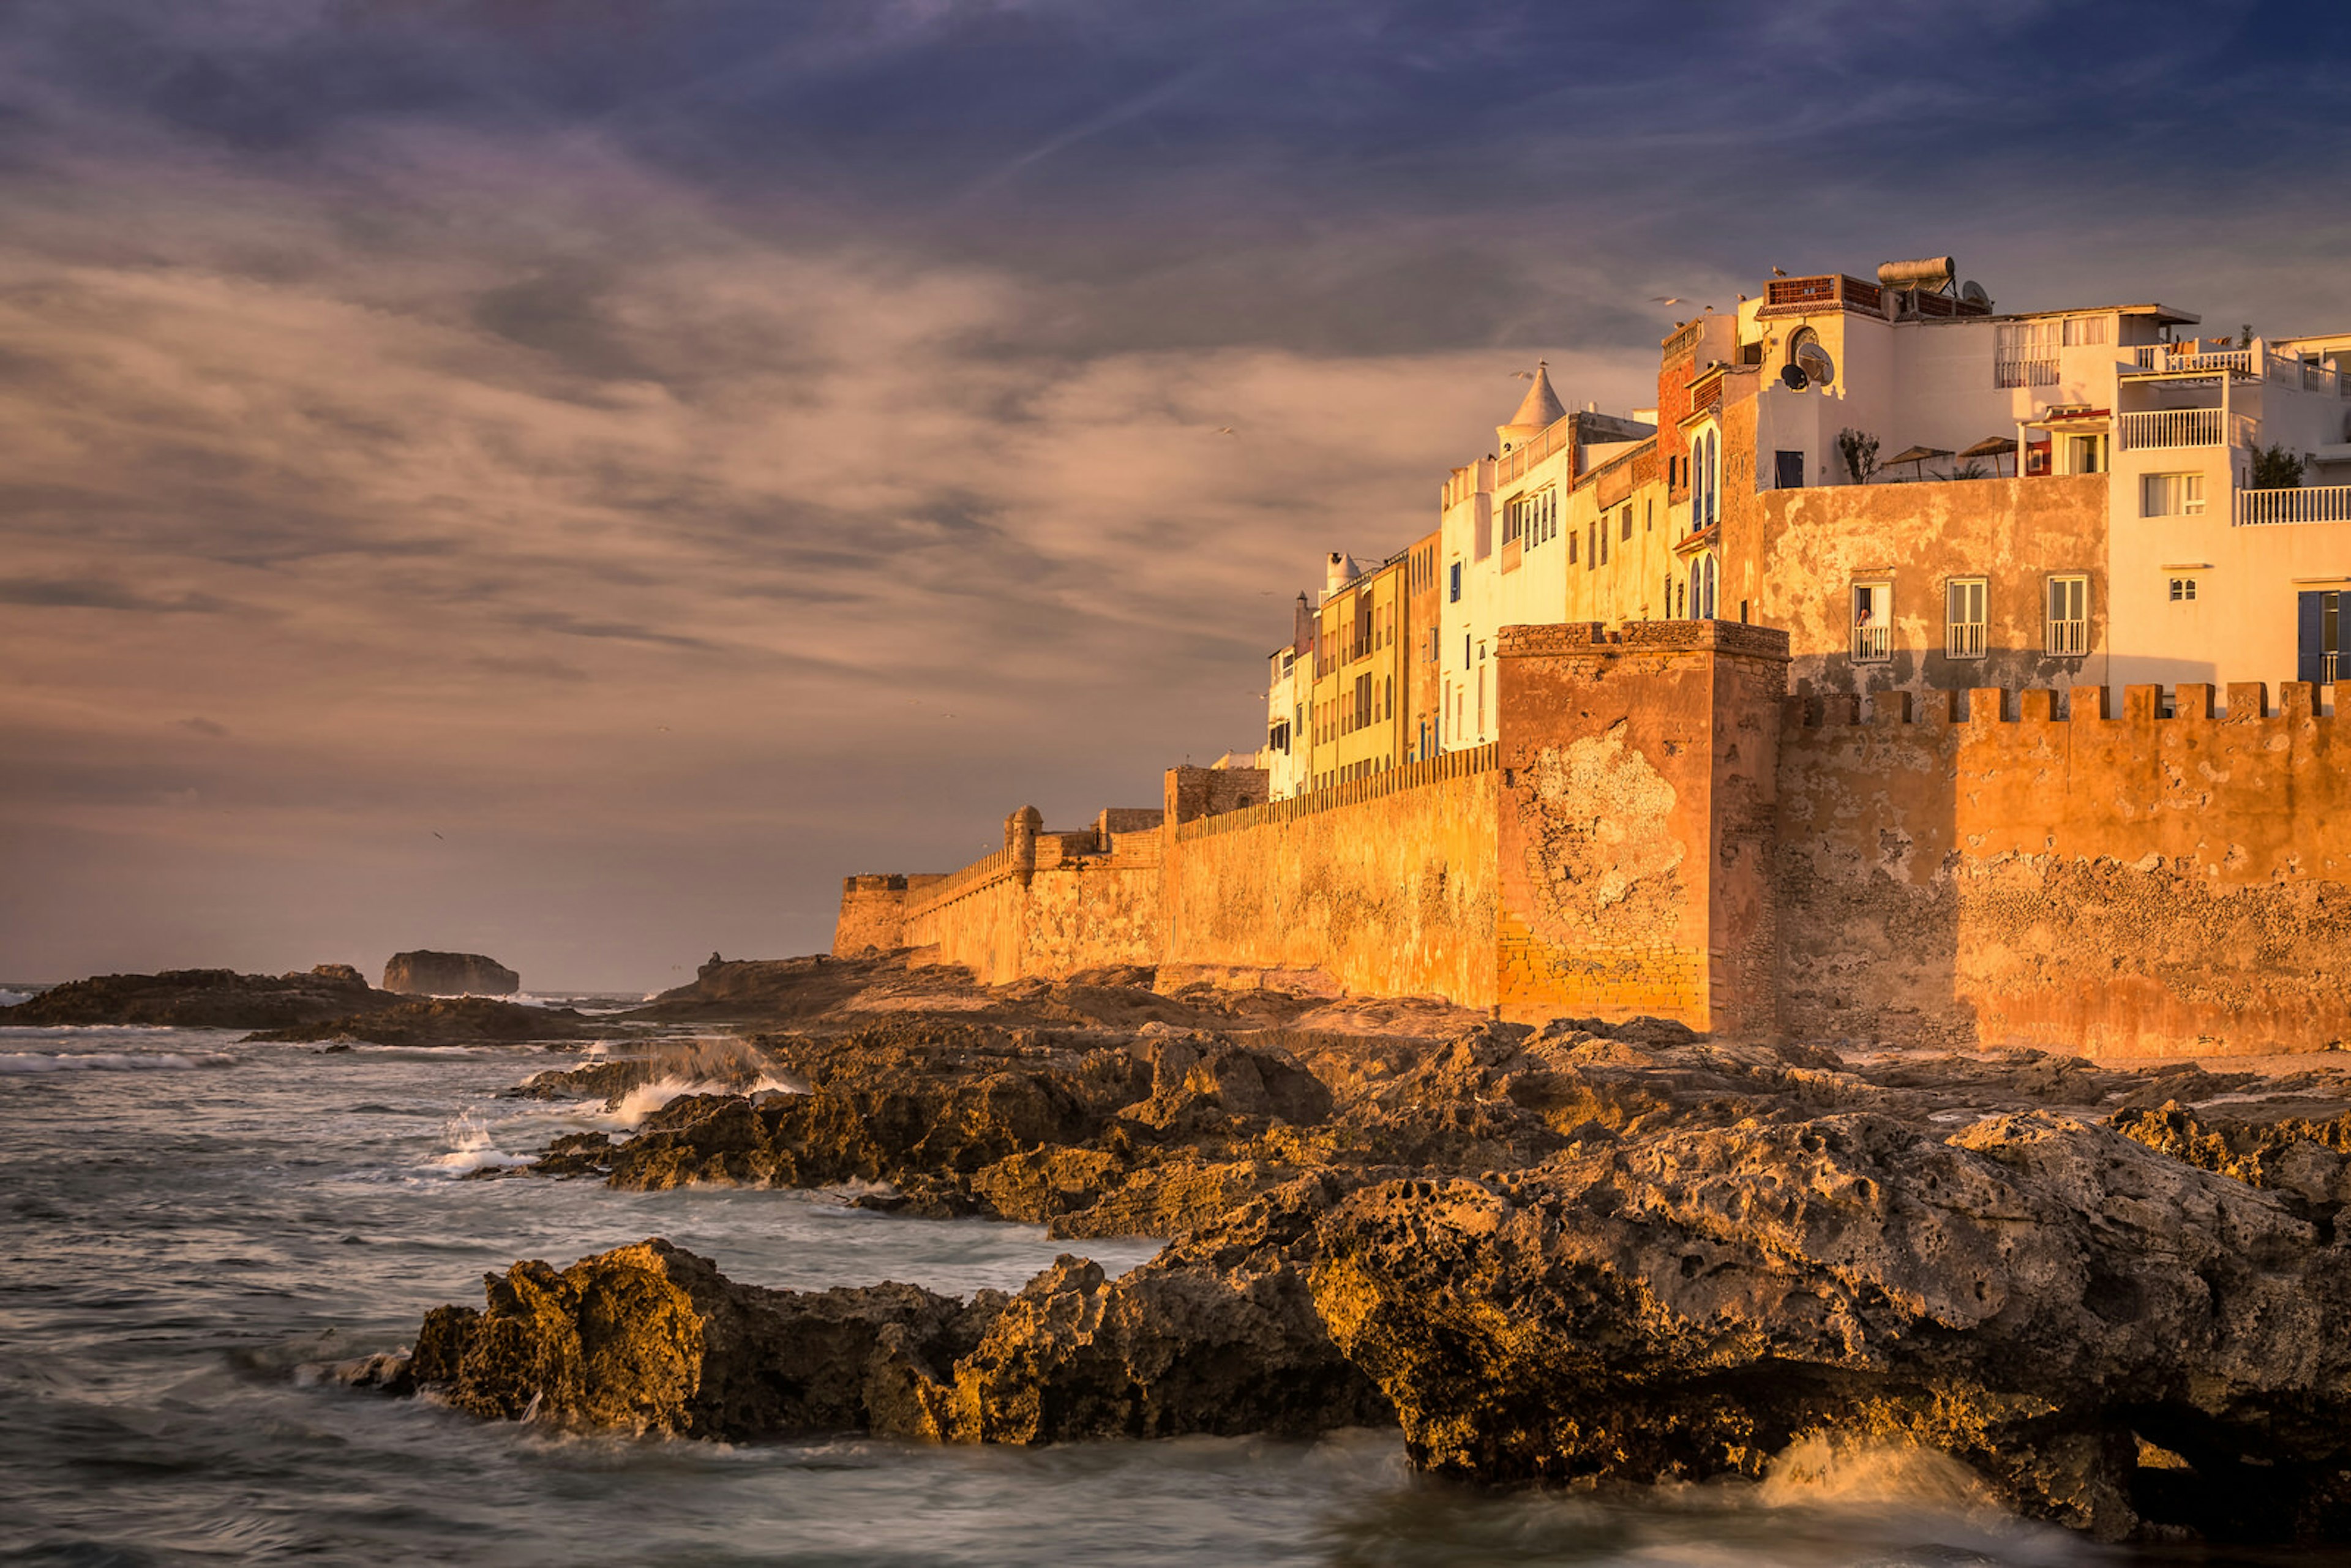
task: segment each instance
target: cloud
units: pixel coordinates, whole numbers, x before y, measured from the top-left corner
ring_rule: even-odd
[[[220,613],[235,607],[209,594],[195,592],[163,595],[141,592],[114,580],[98,578],[0,578],[0,603],[45,608],[93,608],[147,613]]]
[[[144,866],[193,899],[215,878],[236,919],[140,928],[222,936],[277,969],[496,913],[527,971],[576,980],[644,977],[649,948],[786,952],[822,944],[809,893],[848,871],[950,866],[1022,800],[1065,821],[1155,796],[1158,768],[1253,741],[1260,662],[1328,548],[1380,559],[1429,528],[1445,470],[1484,452],[1541,354],[1572,404],[1647,405],[1667,293],[1724,305],[1776,263],[1802,272],[1949,249],[2007,305],[2144,298],[2306,329],[2339,322],[2345,218],[2284,192],[2351,151],[2335,23],[2297,57],[2259,7],[2003,3],[1947,16],[1849,4],[1696,7],[1679,26],[1651,12],[1321,0],[1291,6],[939,3],[779,7],[739,0],[603,7],[341,0],[36,0],[0,17],[0,190],[14,220],[0,239],[0,797],[13,831],[74,847],[50,905],[0,925],[0,946],[67,971],[191,957],[112,946]],[[428,818],[468,854],[418,846]]]

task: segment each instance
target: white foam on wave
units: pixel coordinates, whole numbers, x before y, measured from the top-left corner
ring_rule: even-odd
[[[772,1075],[763,1075],[747,1087],[711,1080],[667,1076],[637,1085],[622,1096],[618,1103],[595,1117],[620,1128],[639,1127],[646,1118],[678,1097],[696,1093],[755,1095],[768,1090],[794,1093],[807,1092],[803,1086]]]
[[[138,1052],[0,1052],[0,1073],[23,1075],[76,1071],[187,1071],[235,1065],[239,1058],[224,1053]]]
[[[9,1007],[20,1004],[30,999],[34,993],[0,988],[0,1007]]]
[[[1896,1506],[1949,1511],[1964,1511],[1992,1507],[1992,1496],[1980,1477],[1957,1459],[1925,1446],[1897,1441],[1840,1441],[1817,1435],[1798,1440],[1774,1458],[1758,1490],[1758,1500],[1767,1507],[1818,1505]]]
[[[535,1163],[531,1156],[509,1154],[497,1148],[489,1126],[478,1117],[465,1113],[449,1124],[448,1133],[453,1146],[447,1152],[426,1162],[426,1168],[458,1177],[483,1169],[526,1166]]]

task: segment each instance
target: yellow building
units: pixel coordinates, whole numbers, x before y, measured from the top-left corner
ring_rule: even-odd
[[[1325,597],[1318,612],[1309,727],[1311,751],[1306,787],[1323,788],[1381,771],[1405,760],[1409,740],[1407,646],[1411,552],[1407,549],[1369,571],[1358,571],[1351,559],[1333,553]]]

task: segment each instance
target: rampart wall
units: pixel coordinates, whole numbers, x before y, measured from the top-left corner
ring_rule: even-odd
[[[1347,989],[1375,994],[1438,996],[1485,1007],[1493,994],[1497,772],[1491,746],[1405,766],[1309,794],[1186,822],[1176,828],[1167,876],[1165,957],[1169,963],[1319,970]]]
[[[1866,724],[1851,695],[1788,698],[1786,634],[1734,622],[1508,628],[1498,643],[1498,743],[1278,802],[1247,804],[1262,775],[1172,769],[1162,812],[1105,813],[1092,831],[1046,834],[1033,809],[1008,819],[1005,849],[944,878],[851,878],[836,948],[899,928],[904,941],[997,982],[1121,964],[1320,972],[1353,992],[1437,995],[1518,1019],[1657,1014],[1731,1036],[2026,1044],[2106,1055],[2306,1051],[2351,1040],[2351,722],[2320,714],[2312,685],[2230,687],[2179,686],[2170,717],[2156,687],[1876,695]]]
[[[2174,717],[2159,717],[2157,687],[2126,687],[2117,714],[2105,687],[2076,688],[2057,717],[2058,693],[1977,690],[1964,699],[1886,694],[1865,724],[1847,697],[1810,713],[1792,702],[1782,733],[1778,814],[1782,1028],[1802,1038],[1940,1036],[1953,1040],[2028,1044],[2110,1055],[2292,1051],[2351,1041],[2351,737],[2339,718],[2317,715],[2313,686],[2287,684],[2272,713],[2260,685],[2231,686],[2218,717],[2211,686],[2179,686]]]

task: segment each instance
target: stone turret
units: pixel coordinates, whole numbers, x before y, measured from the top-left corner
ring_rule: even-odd
[[[1025,886],[1033,875],[1037,860],[1037,840],[1042,827],[1042,814],[1032,805],[1020,808],[1008,815],[1005,823],[1005,848],[1011,857],[1013,870]]]
[[[1510,422],[1496,428],[1498,450],[1506,453],[1533,438],[1565,415],[1566,412],[1548,377],[1546,361],[1539,361],[1527,393]]]

